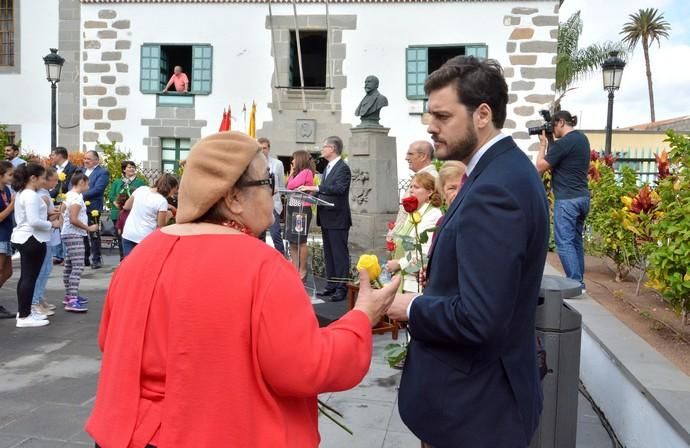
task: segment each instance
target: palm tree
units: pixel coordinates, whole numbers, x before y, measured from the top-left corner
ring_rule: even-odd
[[[594,70],[598,70],[602,62],[608,58],[611,51],[619,51],[624,59],[626,54],[625,48],[621,42],[612,42],[596,43],[582,49],[578,48],[579,39],[583,28],[583,22],[578,11],[572,15],[564,22],[560,23],[558,35],[555,88],[557,97],[553,106],[554,111],[560,110],[560,102],[567,92],[574,89],[573,83],[590,75]]]
[[[623,42],[628,45],[631,51],[637,46],[638,42],[642,43],[645,61],[648,86],[651,119],[651,123],[655,121],[654,101],[649,53],[649,46],[656,40],[660,48],[660,37],[668,38],[668,32],[671,28],[669,23],[664,19],[663,14],[659,12],[656,8],[649,8],[647,9],[641,9],[637,12],[629,15],[630,21],[625,24],[620,34],[624,34]]]

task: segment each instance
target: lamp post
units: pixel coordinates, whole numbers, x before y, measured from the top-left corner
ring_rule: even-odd
[[[620,52],[614,51],[609,53],[609,58],[602,63],[603,81],[604,90],[608,91],[608,109],[606,133],[605,154],[610,156],[611,152],[612,128],[612,117],[613,111],[614,91],[619,89],[624,68],[626,64],[618,55]]]
[[[51,83],[51,152],[56,146],[56,100],[57,84],[60,80],[61,72],[65,59],[59,55],[57,49],[51,48],[50,53],[43,58],[46,69],[47,80]]]

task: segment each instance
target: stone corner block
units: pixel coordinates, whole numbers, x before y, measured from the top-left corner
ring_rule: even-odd
[[[112,23],[112,27],[118,29],[129,29],[130,27],[130,20],[117,20]]]
[[[117,14],[115,10],[103,9],[105,10],[100,10],[98,13],[98,17],[102,19],[113,19],[117,17]]]
[[[113,39],[117,38],[117,32],[113,30],[102,30],[98,31],[97,35],[99,39]]]
[[[126,118],[127,109],[125,108],[120,108],[118,109],[113,109],[109,111],[108,112],[108,119],[113,121],[118,120],[125,120]]]
[[[117,40],[115,44],[115,48],[116,50],[129,49],[131,48],[131,41],[125,40]]]

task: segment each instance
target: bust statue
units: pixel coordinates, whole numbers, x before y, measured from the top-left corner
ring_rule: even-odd
[[[370,75],[365,80],[365,85],[364,87],[366,94],[358,106],[355,112],[356,116],[360,117],[361,121],[360,125],[356,127],[383,127],[379,124],[380,116],[380,111],[383,107],[388,106],[387,98],[378,91],[379,81],[376,76]]]

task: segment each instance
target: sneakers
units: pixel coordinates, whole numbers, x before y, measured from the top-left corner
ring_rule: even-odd
[[[85,304],[89,302],[89,299],[85,297],[79,295],[78,294],[77,299],[80,303]]]
[[[88,309],[85,303],[79,301],[77,297],[72,297],[69,301],[64,307],[65,311],[76,312],[86,312],[89,310]]]
[[[69,304],[70,301],[76,298],[79,303],[84,304],[88,303],[89,299],[85,297],[79,295],[75,297],[73,296],[65,295],[62,302],[65,306]]]
[[[49,309],[45,308],[40,304],[36,305],[32,305],[31,308],[31,312],[34,314],[44,315],[47,316],[51,316],[55,314],[55,312]]]
[[[16,325],[17,328],[40,327],[48,325],[50,323],[47,319],[45,315],[39,315],[32,313],[27,316],[28,317],[23,318],[19,318],[17,314]]]
[[[56,308],[56,306],[54,304],[50,303],[44,299],[40,303],[41,306],[42,304],[42,307],[48,310],[55,310]]]

